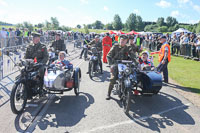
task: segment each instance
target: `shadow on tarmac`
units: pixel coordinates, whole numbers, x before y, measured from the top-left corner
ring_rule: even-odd
[[[92,104],[94,103],[94,99],[90,94],[81,92],[79,95],[80,96],[67,96],[55,97],[52,102],[44,116],[37,122],[37,126],[42,130],[46,130],[48,126],[57,128],[60,127],[70,127],[76,125],[82,118],[86,117],[85,113],[84,113],[87,108]],[[26,131],[25,127],[24,129],[25,122],[26,124],[29,120],[31,116],[20,115],[16,117],[15,124],[17,131],[21,132],[22,131]],[[23,127],[20,127],[20,124],[18,123],[22,123],[23,121]]]
[[[151,131],[161,132],[160,128],[161,129],[167,128],[165,127],[167,126],[173,126],[174,122],[183,125],[195,125],[194,119],[184,110],[188,110],[188,106],[183,104],[179,99],[171,95],[162,92],[157,95],[154,95],[150,97],[142,96],[133,96],[131,100],[132,102],[130,108],[129,114],[127,116],[136,123],[143,127],[147,128],[153,130]],[[122,104],[121,103],[118,99],[112,98],[114,100],[118,103],[121,108],[122,108]]]
[[[110,72],[106,71],[103,71],[103,74],[96,74],[95,77],[94,77],[91,79],[95,82],[104,82],[108,81],[109,83]]]

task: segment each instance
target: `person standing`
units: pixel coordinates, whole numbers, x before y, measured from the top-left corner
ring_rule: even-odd
[[[168,64],[171,60],[170,50],[170,46],[167,42],[167,40],[166,36],[162,36],[160,39],[160,43],[162,44],[160,51],[156,53],[159,53],[159,64],[157,68],[158,72],[163,72],[164,80],[165,83],[168,83]]]
[[[107,55],[110,50],[112,46],[112,40],[109,35],[109,33],[106,33],[106,35],[103,39],[102,41],[103,51],[103,63],[107,63]]]
[[[1,40],[1,48],[6,47],[7,47],[6,43],[7,44],[6,38],[7,40],[7,34],[8,36],[7,31],[6,33],[4,26],[0,32]]]
[[[85,60],[87,57],[88,45],[90,41],[89,40],[88,36],[86,36],[84,41],[83,42],[83,48],[80,55],[80,58],[81,60],[83,53],[84,55]]]
[[[198,60],[200,61],[200,34],[198,37],[197,35],[196,48],[196,52]]]
[[[189,52],[192,52],[192,58],[195,58],[196,56],[196,46],[194,45],[196,41],[196,39],[194,35],[195,34],[191,34],[190,36],[190,40],[189,44],[191,45],[191,51]]]

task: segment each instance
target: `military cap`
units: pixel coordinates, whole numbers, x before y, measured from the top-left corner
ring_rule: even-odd
[[[96,35],[95,38],[99,38],[99,35]]]
[[[61,33],[57,32],[55,35],[61,36]]]
[[[167,39],[167,37],[163,35],[163,36],[160,37],[160,39]]]
[[[128,39],[128,36],[124,34],[123,34],[119,36],[121,37],[119,38]]]
[[[39,33],[34,32],[33,34],[32,32],[32,36],[35,37],[40,37],[42,35]]]

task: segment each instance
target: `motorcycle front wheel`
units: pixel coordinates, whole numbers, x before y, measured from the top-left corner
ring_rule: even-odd
[[[130,88],[126,88],[124,93],[122,97],[122,103],[125,114],[128,114],[130,109],[131,99],[131,89]]]
[[[18,82],[20,83],[15,83],[12,89],[10,99],[10,103],[11,109],[14,114],[18,114],[22,113],[26,105],[27,101],[27,91],[25,87],[24,83]]]
[[[89,62],[89,76],[91,80],[94,76],[94,64],[91,60],[91,62]]]

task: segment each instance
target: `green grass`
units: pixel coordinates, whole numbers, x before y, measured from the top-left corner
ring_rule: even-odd
[[[93,32],[97,33],[108,32],[108,30],[103,30],[93,29],[89,29],[89,32]],[[85,31],[82,27],[81,29],[76,28],[72,28],[72,31],[77,32],[77,31],[80,32],[85,33]]]
[[[109,32],[109,30],[103,30],[93,29],[89,29],[89,32],[101,33],[104,32]],[[81,29],[76,28],[72,28],[72,31],[76,32],[76,31],[80,32],[85,33],[85,31],[82,27]],[[128,33],[128,31],[127,31],[123,31],[121,32]]]
[[[185,60],[185,59],[181,57],[177,57],[173,56],[171,57],[171,61],[168,65],[169,77],[174,80],[178,83],[184,87],[188,88],[193,92],[200,94],[200,62],[195,61],[191,60]],[[157,66],[159,64],[158,59],[158,55],[155,55],[154,60],[154,65]]]
[[[14,28],[15,30],[16,26],[8,26],[0,25],[0,31],[2,28],[3,27],[7,29],[10,28]]]

